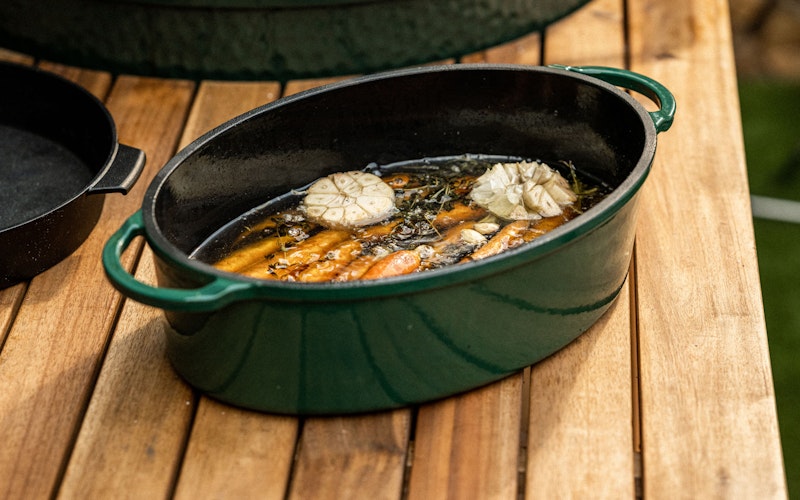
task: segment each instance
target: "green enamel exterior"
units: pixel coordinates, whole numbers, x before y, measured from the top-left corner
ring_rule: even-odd
[[[635,208],[631,205],[587,238],[560,250],[556,255],[484,279],[441,288],[374,299],[333,302],[295,301],[242,301],[202,317],[167,312],[175,328],[168,333],[168,354],[175,368],[187,381],[212,397],[246,407],[283,413],[344,413],[396,407],[436,399],[491,382],[558,351],[577,337],[609,308],[625,281],[633,240]],[[189,320],[182,334],[182,320]],[[159,268],[171,265],[161,261]]]

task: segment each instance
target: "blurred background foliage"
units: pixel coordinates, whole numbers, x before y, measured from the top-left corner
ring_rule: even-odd
[[[800,0],[730,0],[731,13],[750,190],[753,195],[797,202],[786,209],[787,215],[800,219]],[[754,210],[754,224],[780,427],[790,498],[800,498],[800,224],[778,220]]]

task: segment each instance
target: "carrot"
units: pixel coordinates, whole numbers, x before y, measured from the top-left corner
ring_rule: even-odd
[[[337,244],[350,237],[350,232],[342,230],[324,230],[300,242],[295,246],[282,251],[277,251],[261,262],[257,262],[239,271],[243,275],[252,277],[265,278],[284,278],[291,272],[297,272],[296,265],[307,265],[324,257],[328,250]]]
[[[411,273],[419,269],[421,262],[419,255],[415,252],[410,250],[399,250],[388,255],[377,262],[365,272],[361,279],[366,280],[397,276]]]
[[[409,173],[395,173],[390,175],[383,178],[384,182],[388,185],[394,189],[401,189],[405,187],[409,184],[411,179]]]
[[[475,221],[465,221],[450,228],[443,234],[441,239],[430,244],[433,251],[431,255],[425,258],[422,262],[421,266],[424,270],[439,266],[458,259],[459,254],[462,255],[470,250],[463,242],[461,236],[462,231],[466,229],[470,229],[475,225]]]
[[[531,225],[525,232],[523,237],[526,242],[531,241],[536,238],[541,236],[567,222],[570,218],[564,214],[563,214],[552,217],[543,218],[531,224]]]
[[[438,213],[432,223],[437,230],[442,230],[452,226],[460,222],[468,220],[475,220],[483,217],[486,213],[485,209],[476,205],[466,204],[460,202],[454,204],[452,208]]]
[[[462,259],[461,262],[466,262],[472,260],[477,260],[501,253],[506,250],[516,247],[525,242],[523,236],[529,225],[529,221],[525,220],[519,220],[508,224],[499,231],[484,245],[470,255]]]
[[[264,259],[278,251],[286,245],[289,245],[295,242],[295,238],[288,236],[276,236],[263,239],[255,243],[235,251],[212,265],[218,269],[231,272],[236,272],[249,267]]]
[[[400,223],[402,219],[397,219],[385,224],[379,224],[362,228],[358,228],[355,232],[353,241],[340,244],[341,249],[334,248],[330,251],[337,251],[337,255],[333,259],[323,260],[313,264],[305,271],[301,272],[297,279],[301,281],[350,281],[358,279],[383,255],[364,254],[364,243],[378,240],[390,234],[395,227]]]
[[[368,253],[370,254],[364,254],[358,257],[339,270],[333,278],[332,281],[338,281],[336,282],[358,280],[377,262],[386,255]]]
[[[311,263],[297,274],[294,278],[298,281],[307,282],[317,282],[328,281],[332,279],[344,268],[363,252],[363,244],[357,240],[347,240],[330,249],[327,253],[325,258]]]
[[[269,229],[275,230],[281,223],[279,220],[274,217],[268,217],[252,226],[246,226],[244,230],[239,234],[233,242],[233,244],[239,243],[248,237],[256,233]]]
[[[397,218],[385,223],[381,223],[356,229],[355,234],[356,238],[367,241],[374,240],[389,235],[402,220],[401,218]]]

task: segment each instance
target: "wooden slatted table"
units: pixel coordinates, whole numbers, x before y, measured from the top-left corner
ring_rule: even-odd
[[[41,66],[79,82],[103,100],[116,120],[121,142],[144,149],[149,160],[143,177],[129,196],[108,196],[99,225],[77,253],[34,279],[0,292],[0,498],[455,498],[783,498],[787,496],[750,211],[727,2],[723,0],[596,0],[543,32],[464,58],[463,62],[553,63],[626,67],[657,79],[675,93],[679,109],[674,127],[660,138],[653,172],[643,190],[634,259],[628,281],[615,305],[591,330],[561,352],[502,381],[465,394],[413,408],[348,417],[300,418],[253,413],[198,396],[175,375],[165,358],[162,312],[121,298],[105,280],[99,254],[105,241],[139,205],[151,177],[178,149],[211,128],[248,109],[326,81],[260,82],[193,82],[110,74],[56,65],[2,50],[0,57]],[[123,261],[142,281],[151,281],[154,273],[149,250],[136,241]]]

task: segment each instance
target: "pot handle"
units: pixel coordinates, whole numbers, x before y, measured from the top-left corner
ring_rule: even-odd
[[[575,72],[594,77],[611,84],[641,93],[653,101],[659,106],[659,110],[649,113],[658,132],[665,132],[671,127],[676,109],[676,103],[673,95],[668,89],[658,82],[646,76],[627,70],[616,68],[597,66],[569,66],[552,64],[549,67]]]
[[[158,288],[139,281],[122,266],[121,256],[136,237],[146,235],[141,209],[127,219],[121,228],[111,236],[104,247],[102,254],[102,261],[107,277],[114,287],[125,295],[139,302],[167,310],[190,312],[207,312],[219,309],[235,301],[250,298],[253,285],[217,277],[209,283],[197,289]]]
[[[145,153],[138,149],[121,144],[117,144],[117,148],[102,175],[95,183],[88,188],[87,193],[92,194],[118,193],[127,194],[130,189],[138,179],[142,172],[146,161]]]

